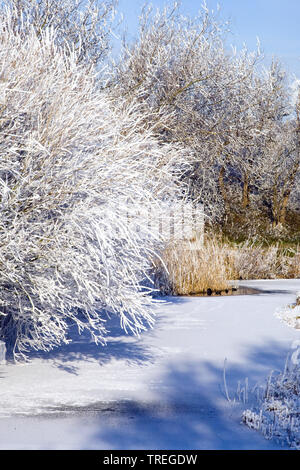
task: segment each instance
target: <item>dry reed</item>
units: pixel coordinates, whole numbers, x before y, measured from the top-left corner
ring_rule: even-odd
[[[227,280],[226,266],[224,262],[224,255],[215,241],[216,240],[208,240],[204,245],[198,241],[187,241],[170,243],[166,248],[162,256],[163,263],[158,261],[156,264],[155,277],[156,286],[165,294],[182,295],[189,295],[207,292],[209,288],[211,291],[228,289],[231,285]]]
[[[233,280],[292,278],[300,278],[300,249],[282,249],[278,244],[267,247],[257,243],[248,241],[240,244],[231,244],[214,235],[206,236],[205,242],[201,244],[200,240],[173,242],[168,244],[162,255],[162,261],[155,261],[155,283],[157,288],[165,294],[180,295],[189,295],[222,291],[230,289]]]

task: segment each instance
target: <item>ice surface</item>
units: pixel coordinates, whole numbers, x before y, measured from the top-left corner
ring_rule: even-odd
[[[243,411],[252,407],[247,401],[256,385],[265,383],[270,371],[279,371],[284,368],[287,355],[294,352],[295,341],[300,340],[300,332],[280,320],[275,314],[275,310],[294,302],[300,286],[300,280],[244,281],[239,284],[263,290],[262,294],[216,297],[167,297],[168,303],[156,306],[156,322],[153,329],[142,333],[139,338],[125,335],[119,326],[116,317],[107,322],[110,333],[106,347],[96,346],[87,338],[74,336],[74,342],[45,354],[34,353],[31,363],[20,365],[6,364],[5,369],[0,367],[0,449],[25,449],[277,449],[282,447],[274,441],[268,441],[260,434],[241,423]],[[241,400],[235,402],[238,388]]]

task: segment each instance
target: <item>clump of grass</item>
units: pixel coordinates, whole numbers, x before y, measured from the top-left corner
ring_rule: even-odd
[[[300,329],[300,293],[299,291],[296,295],[296,299],[295,303],[288,305],[284,308],[283,309],[281,308],[276,311],[275,314],[279,319],[288,325],[294,328],[299,329]]]
[[[270,374],[265,386],[261,387],[260,394],[255,407],[243,411],[242,420],[249,428],[259,431],[267,440],[273,439],[296,450],[300,450],[300,381],[299,354],[299,345],[294,352],[291,358],[287,358],[286,364],[283,372]]]

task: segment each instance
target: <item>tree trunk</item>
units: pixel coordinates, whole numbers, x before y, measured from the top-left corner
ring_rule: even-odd
[[[281,202],[281,205],[279,213],[278,222],[279,224],[284,225],[285,225],[286,217],[287,207],[289,200],[290,192],[292,191],[288,191],[288,193],[285,193]]]
[[[229,206],[228,205],[228,202],[226,190],[224,179],[225,173],[225,168],[226,167],[222,166],[219,173],[219,185],[220,189],[224,202],[225,207]]]
[[[273,228],[274,228],[278,225],[279,221],[279,208],[278,195],[277,179],[276,179],[272,189],[272,195],[271,210],[272,220],[271,220]]]
[[[249,181],[248,174],[247,172],[244,176],[243,187],[242,204],[243,209],[244,208],[248,207],[250,202],[249,197]]]
[[[298,161],[293,169],[292,173],[289,176],[287,187],[284,192],[283,195],[282,199],[280,202],[280,209],[278,217],[278,222],[283,225],[285,225],[287,208],[289,200],[293,187],[297,173],[299,169],[300,164],[299,159]]]

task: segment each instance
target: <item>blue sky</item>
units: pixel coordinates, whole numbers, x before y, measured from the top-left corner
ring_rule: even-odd
[[[221,8],[220,14],[222,18],[231,20],[233,34],[229,37],[230,43],[240,47],[245,42],[250,50],[256,48],[256,36],[260,39],[262,49],[266,57],[266,62],[269,63],[273,55],[281,60],[288,72],[300,78],[300,0],[207,0],[207,6],[211,9],[216,9],[218,2]],[[127,27],[128,33],[132,38],[136,34],[140,9],[145,2],[141,0],[119,0],[119,9],[124,15],[124,23]],[[188,15],[196,15],[202,4],[202,0],[181,0],[181,12]],[[167,4],[172,4],[174,1],[156,0],[150,2],[156,7],[161,7]]]

